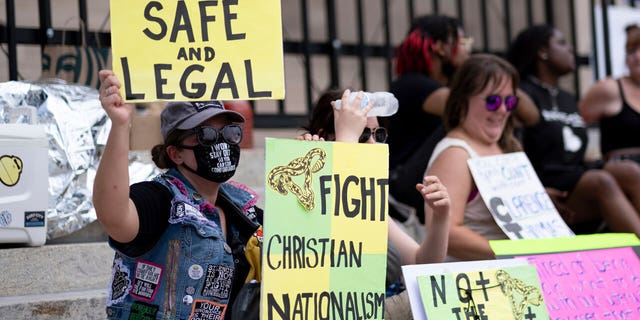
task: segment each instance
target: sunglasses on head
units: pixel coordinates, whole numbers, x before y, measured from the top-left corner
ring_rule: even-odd
[[[211,126],[199,126],[194,128],[190,130],[190,134],[195,133],[197,140],[200,145],[207,146],[211,146],[219,142],[221,136],[222,140],[232,145],[236,145],[240,143],[242,139],[242,126],[238,124],[229,124],[220,129],[217,129]]]
[[[362,143],[367,142],[372,135],[373,135],[374,141],[378,143],[384,143],[386,140],[388,136],[386,129],[383,127],[377,127],[373,129],[366,127],[365,127],[359,139],[359,142]]]
[[[504,100],[505,106],[507,111],[512,111],[517,105],[519,101],[518,97],[514,95],[510,95],[503,97],[496,95],[490,95],[485,98],[486,106],[487,110],[492,112],[498,110]]]

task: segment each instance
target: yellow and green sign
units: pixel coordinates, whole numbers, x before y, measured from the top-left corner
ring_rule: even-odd
[[[418,281],[423,305],[428,318],[441,320],[480,319],[505,320],[536,319],[549,319],[536,268],[531,265],[471,271],[418,276]]]
[[[387,248],[388,147],[382,144],[335,143],[274,139],[266,139],[266,163],[264,237],[262,252],[263,280],[261,291],[261,319],[384,319],[386,256]]]

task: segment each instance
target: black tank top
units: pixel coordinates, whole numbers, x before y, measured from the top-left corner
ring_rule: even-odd
[[[600,145],[602,154],[605,154],[610,151],[625,148],[640,147],[640,113],[632,108],[625,98],[620,79],[617,80],[622,102],[622,107],[619,113],[611,117],[605,117],[600,120],[601,141]]]

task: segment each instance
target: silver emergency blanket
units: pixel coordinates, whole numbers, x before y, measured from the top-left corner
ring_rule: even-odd
[[[0,83],[0,123],[16,123],[39,124],[44,126],[49,143],[48,157],[49,180],[49,206],[47,212],[47,239],[53,239],[67,235],[81,229],[97,219],[91,200],[93,182],[101,153],[104,147],[111,123],[101,106],[97,90],[83,86],[49,80],[45,82],[19,82],[15,81]],[[130,153],[130,182],[145,181],[159,172],[149,159],[141,154]]]

